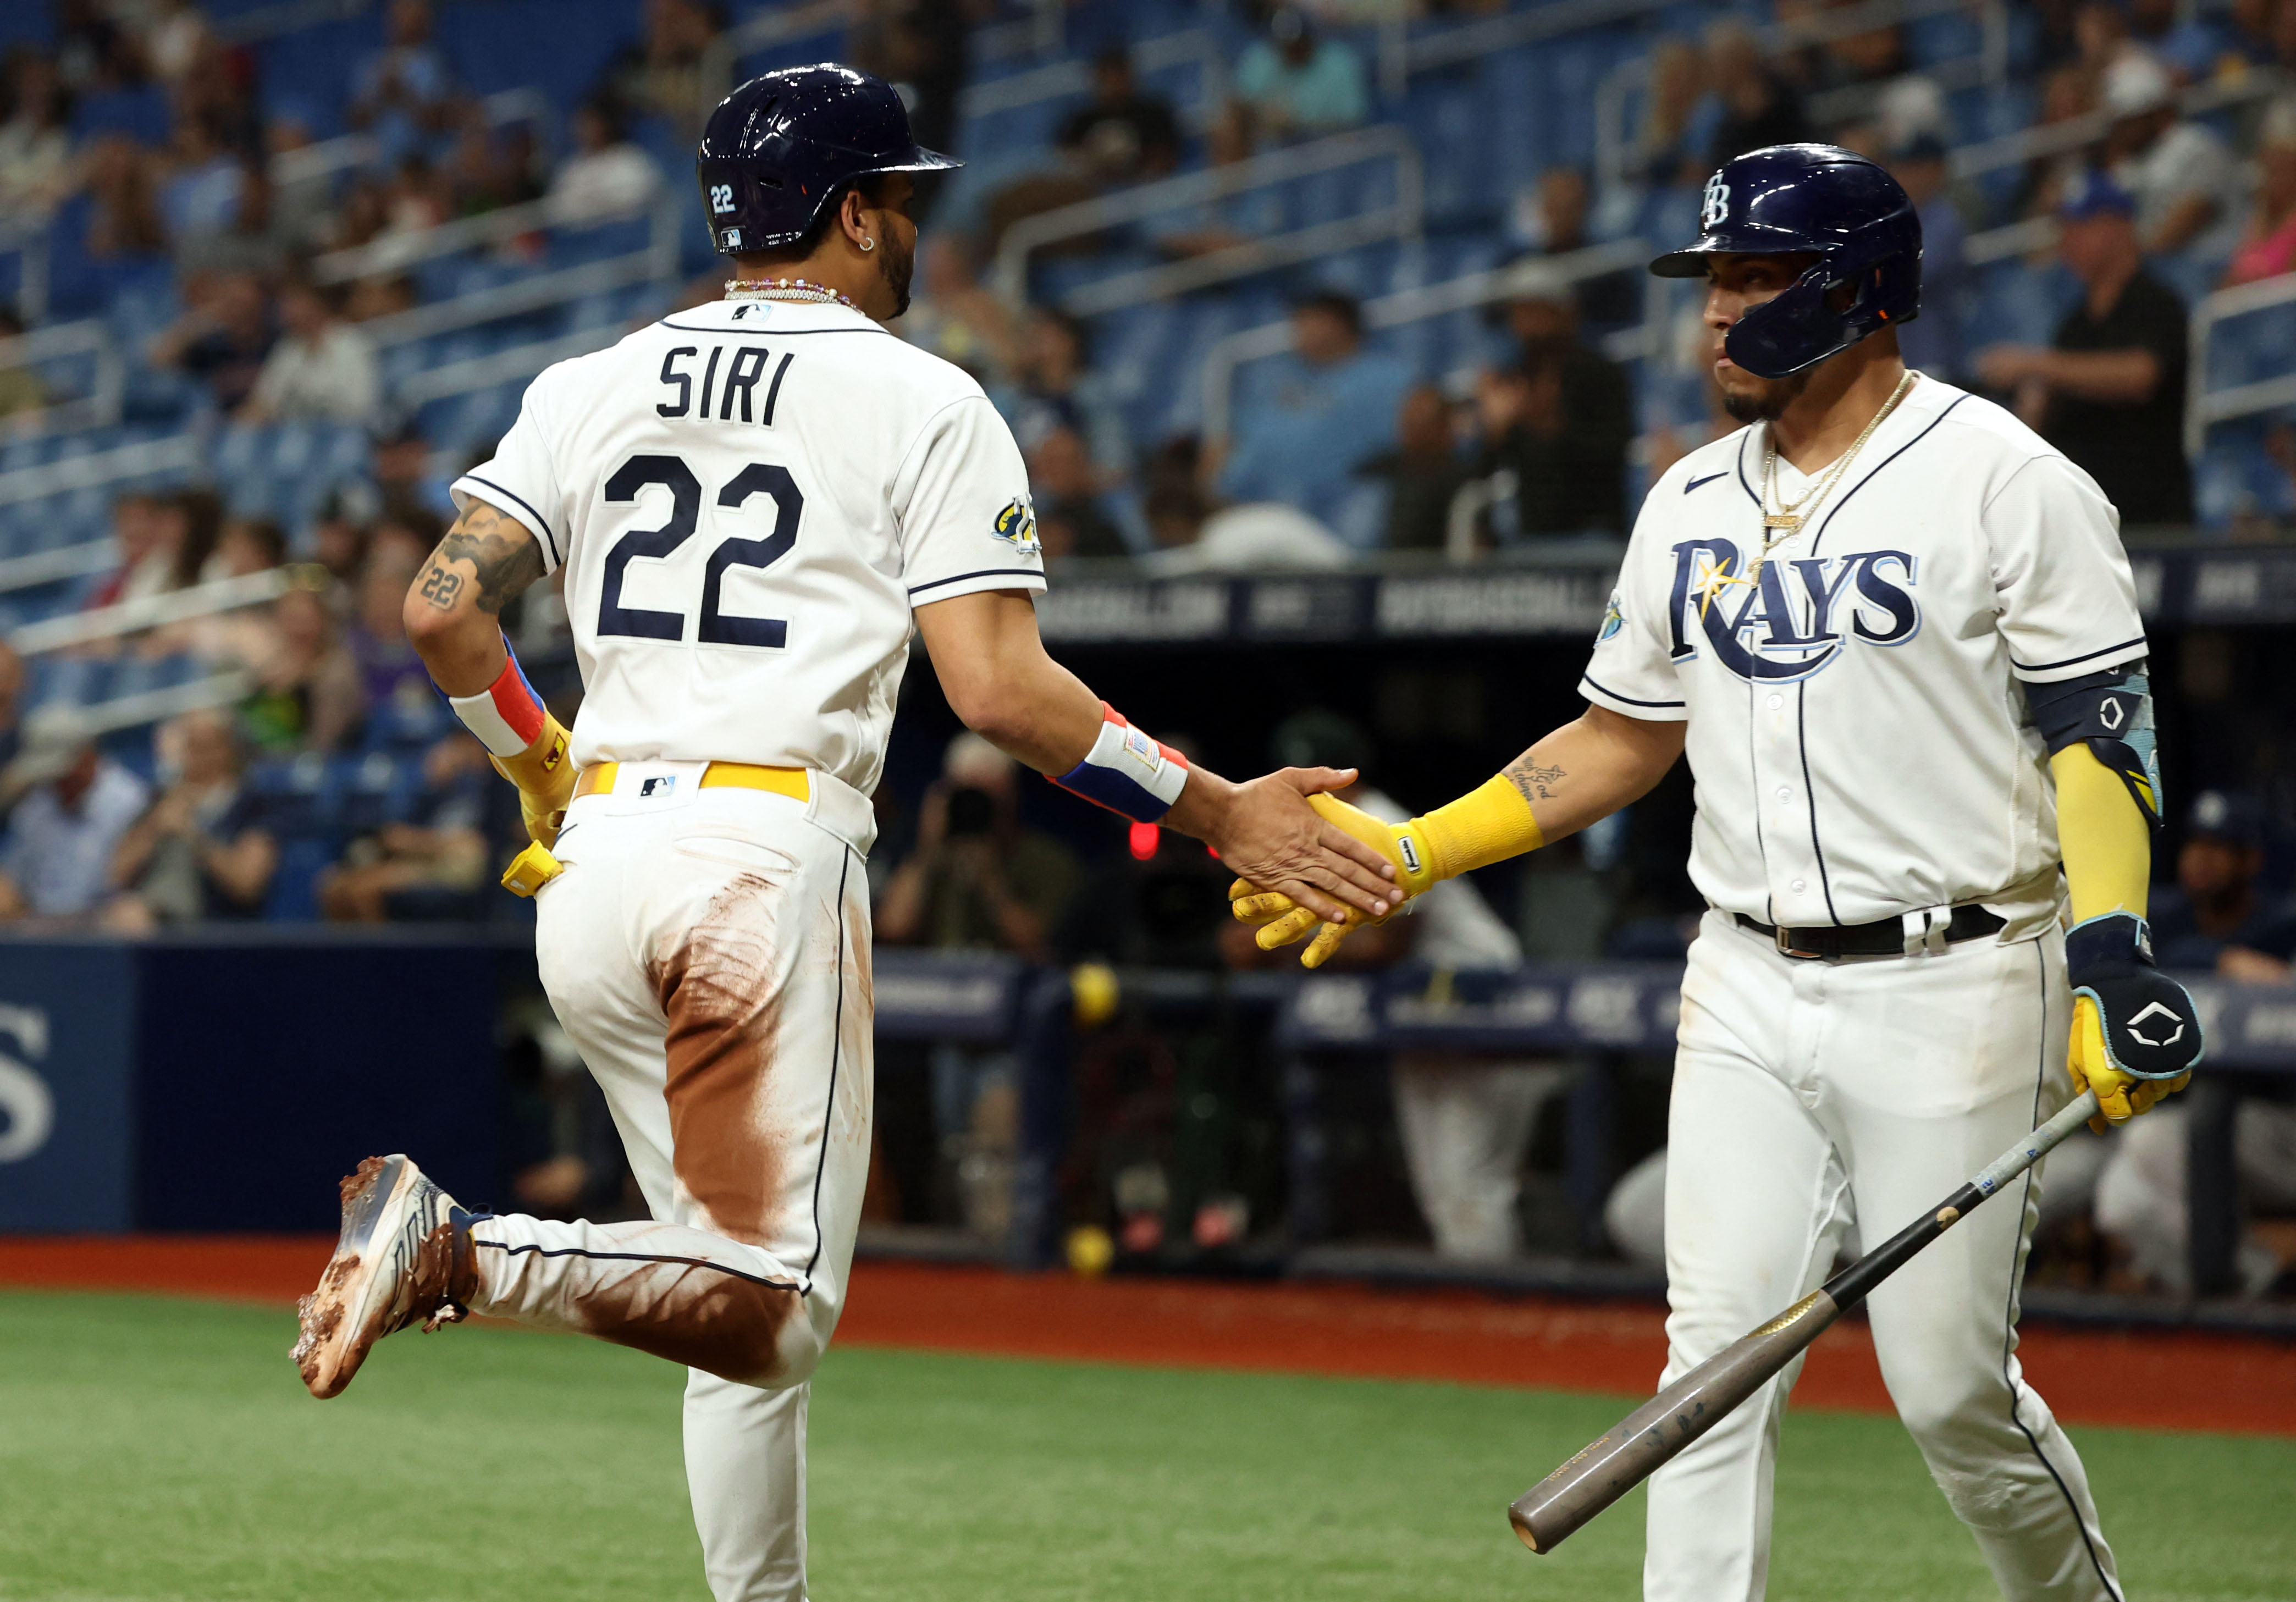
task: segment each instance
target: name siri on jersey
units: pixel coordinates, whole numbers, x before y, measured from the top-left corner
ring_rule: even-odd
[[[1810,677],[1833,662],[1851,640],[1875,646],[1900,645],[1918,633],[1922,614],[1913,592],[1918,573],[1915,559],[1904,551],[1886,550],[1818,557],[1770,559],[1751,575],[1734,542],[1712,536],[1677,544],[1669,607],[1670,658],[1678,663],[1698,657],[1703,646],[1728,671],[1746,681],[1784,682]]]
[[[733,345],[730,363],[726,361],[729,346],[712,344],[705,360],[699,346],[678,346],[664,354],[659,381],[675,391],[675,399],[658,402],[654,410],[666,420],[691,416],[699,421],[711,421],[714,402],[716,421],[734,421],[738,401],[738,421],[771,427],[780,391],[794,353],[783,353],[775,364],[766,347],[748,344]],[[767,385],[753,420],[753,401],[761,380]],[[694,392],[698,382],[700,394],[697,405]]]

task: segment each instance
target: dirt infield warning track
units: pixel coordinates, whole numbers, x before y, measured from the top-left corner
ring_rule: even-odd
[[[861,1263],[836,1339],[841,1344],[1037,1358],[1408,1379],[1636,1394],[1652,1390],[1666,1351],[1660,1310],[1641,1304],[1488,1296],[1471,1292],[1122,1279],[1090,1282],[1062,1275],[1015,1275],[988,1269],[870,1261]],[[2083,1330],[2041,1326],[2024,1331],[2019,1354],[2034,1385],[2066,1423],[2296,1435],[2296,1345],[2199,1332]],[[0,1238],[0,1287],[134,1290],[287,1304],[314,1284],[332,1245],[331,1238]],[[1865,1326],[1851,1322],[1829,1332],[1814,1347],[1795,1394],[1796,1404],[1871,1412],[1890,1410]]]

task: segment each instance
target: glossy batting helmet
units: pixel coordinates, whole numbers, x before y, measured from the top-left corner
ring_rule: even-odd
[[[713,110],[701,138],[695,165],[707,218],[718,252],[727,255],[783,248],[800,242],[848,185],[867,175],[949,169],[963,164],[914,143],[906,109],[894,87],[872,75],[833,62],[767,72],[740,86]]]
[[[1815,253],[1818,258],[1786,290],[1742,315],[1725,339],[1730,360],[1762,378],[1782,379],[1812,367],[1884,326],[1910,322],[1919,312],[1922,238],[1918,216],[1902,186],[1880,166],[1846,149],[1813,143],[1766,147],[1731,159],[1710,178],[1703,192],[1700,237],[1693,244],[1654,259],[1650,271],[1664,277],[1703,277],[1711,256]]]

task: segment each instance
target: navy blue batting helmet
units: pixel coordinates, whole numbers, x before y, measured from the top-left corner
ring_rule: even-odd
[[[1725,347],[1732,362],[1763,378],[1783,379],[1822,362],[1883,327],[1909,321],[1919,313],[1922,232],[1912,201],[1896,180],[1874,162],[1845,149],[1814,143],[1770,146],[1735,158],[1719,168],[1705,185],[1699,240],[1650,264],[1652,274],[1668,277],[1704,277],[1710,256],[1815,253],[1818,258],[1786,290],[1743,315],[1727,333]]]
[[[866,175],[953,169],[962,163],[915,143],[904,104],[891,86],[870,74],[833,62],[769,71],[738,86],[712,110],[701,138],[695,165],[707,217],[718,252],[727,255],[777,249],[799,243],[846,187]]]

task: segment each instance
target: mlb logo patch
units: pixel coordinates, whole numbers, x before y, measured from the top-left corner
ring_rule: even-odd
[[[1007,543],[1022,555],[1037,555],[1041,550],[1033,509],[1026,497],[1015,497],[997,514],[993,529],[994,536]]]
[[[639,790],[640,798],[665,797],[673,793],[676,783],[676,774],[647,777],[643,780]]]

